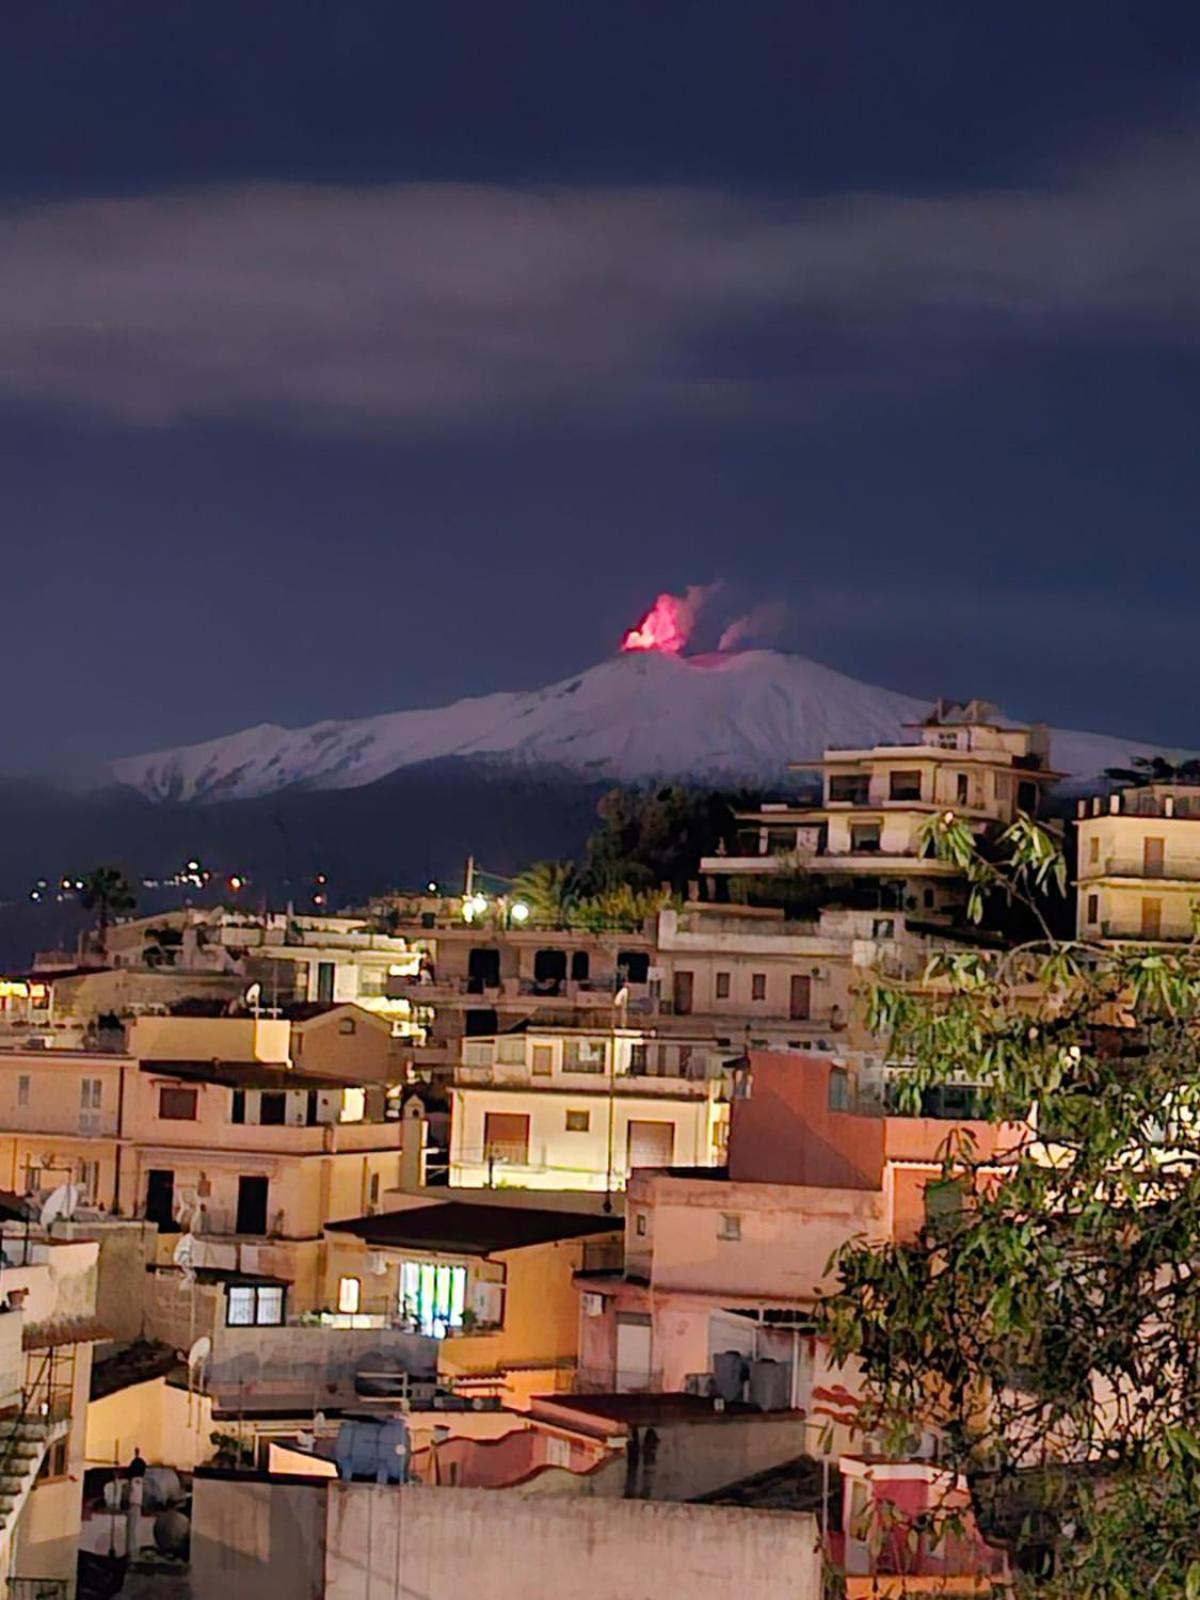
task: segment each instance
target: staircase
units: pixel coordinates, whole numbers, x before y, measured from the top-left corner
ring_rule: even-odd
[[[57,1422],[38,1417],[20,1416],[0,1420],[0,1539],[10,1537],[34,1483],[48,1447],[68,1431],[69,1421]]]

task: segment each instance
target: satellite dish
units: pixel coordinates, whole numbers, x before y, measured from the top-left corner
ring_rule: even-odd
[[[175,1247],[172,1258],[175,1265],[183,1267],[190,1266],[194,1263],[194,1251],[195,1239],[191,1233],[184,1233],[179,1239]]]
[[[255,981],[246,988],[243,998],[244,1004],[251,1010],[256,1010],[261,1001],[262,991],[261,983]]]
[[[203,1364],[211,1354],[212,1344],[211,1338],[206,1335],[202,1335],[194,1341],[188,1352],[187,1361],[189,1372],[194,1374]]]
[[[59,1219],[68,1220],[73,1216],[81,1198],[81,1190],[70,1182],[60,1185],[51,1192],[43,1204],[39,1214],[39,1220],[42,1226],[48,1229]]]

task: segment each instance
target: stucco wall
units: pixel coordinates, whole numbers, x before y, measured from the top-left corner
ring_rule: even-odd
[[[262,1484],[201,1476],[195,1482],[191,1577],[196,1600],[276,1600],[285,1593],[290,1599],[365,1600],[400,1593],[432,1600],[460,1600],[463,1595],[487,1595],[490,1600],[558,1600],[566,1591],[593,1600],[730,1600],[815,1600],[819,1593],[818,1531],[812,1516],[697,1506],[480,1490],[437,1490],[321,1482]]]

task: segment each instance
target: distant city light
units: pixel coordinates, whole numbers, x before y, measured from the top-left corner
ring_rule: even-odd
[[[245,885],[246,881],[242,876],[235,874],[228,879],[228,885],[231,891],[235,893],[239,892]]]

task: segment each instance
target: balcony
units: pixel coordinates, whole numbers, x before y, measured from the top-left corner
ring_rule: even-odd
[[[1200,857],[1174,857],[1167,861],[1151,862],[1140,856],[1123,857],[1110,856],[1099,862],[1081,863],[1078,876],[1081,883],[1098,878],[1123,878],[1144,882],[1148,880],[1164,883],[1200,883]]]

